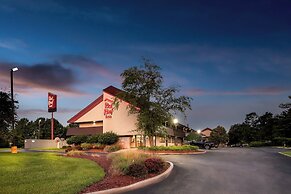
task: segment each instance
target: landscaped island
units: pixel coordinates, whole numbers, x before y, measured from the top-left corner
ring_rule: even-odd
[[[0,153],[0,183],[1,193],[38,193],[36,194],[45,193],[66,193],[70,194],[79,192],[86,187],[100,180],[104,177],[105,173],[103,169],[99,165],[92,161],[76,158],[70,158],[57,155],[53,153],[20,153],[16,154],[6,153]]]

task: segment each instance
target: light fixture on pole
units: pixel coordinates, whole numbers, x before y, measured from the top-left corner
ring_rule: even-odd
[[[174,117],[173,122],[175,125],[178,123],[178,119],[176,118],[175,119]]]
[[[201,130],[197,130],[197,133],[200,134],[201,132]]]
[[[16,67],[12,68],[10,71],[11,85],[11,96],[12,110],[12,130],[14,130],[14,101],[13,86],[13,72],[19,71],[18,70],[18,68]]]

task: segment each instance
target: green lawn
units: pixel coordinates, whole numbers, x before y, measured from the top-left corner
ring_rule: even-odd
[[[291,151],[286,151],[288,152],[280,152],[281,154],[291,157]]]
[[[31,148],[28,150],[35,150],[48,151],[63,152],[65,152],[65,149],[63,148]]]
[[[102,179],[105,174],[102,168],[95,163],[95,162],[83,159],[62,157],[52,153],[20,153],[16,154],[6,153],[0,153],[0,193],[35,193],[39,194],[44,193],[69,193],[67,194],[77,193],[87,186]]]

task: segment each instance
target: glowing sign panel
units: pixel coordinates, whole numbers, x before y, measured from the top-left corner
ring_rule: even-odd
[[[57,110],[57,95],[50,93],[48,93],[48,112],[56,112]]]
[[[113,100],[108,98],[106,98],[105,101],[104,112],[105,118],[112,118],[113,110]]]

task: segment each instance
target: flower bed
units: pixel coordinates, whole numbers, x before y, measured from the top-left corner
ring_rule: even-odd
[[[151,160],[147,162],[150,167],[151,167],[155,166],[158,170],[154,172],[149,172],[144,176],[135,177],[133,176],[125,175],[122,173],[118,173],[115,169],[114,171],[112,166],[113,160],[113,156],[108,157],[104,155],[84,155],[80,156],[72,156],[75,157],[80,158],[84,158],[95,161],[97,163],[105,170],[106,174],[105,178],[102,180],[89,186],[80,193],[84,193],[91,192],[105,190],[119,187],[123,187],[155,176],[162,173],[168,169],[169,165],[168,163],[163,163],[166,165],[163,165],[162,169],[160,169],[154,165],[157,163],[151,161]],[[117,160],[116,157],[120,158],[124,158],[122,156],[120,157],[115,155],[115,160]],[[136,155],[132,153],[128,155],[132,155],[136,156]],[[134,162],[133,162],[133,164],[138,164]],[[129,165],[130,167],[130,163],[128,163]]]

